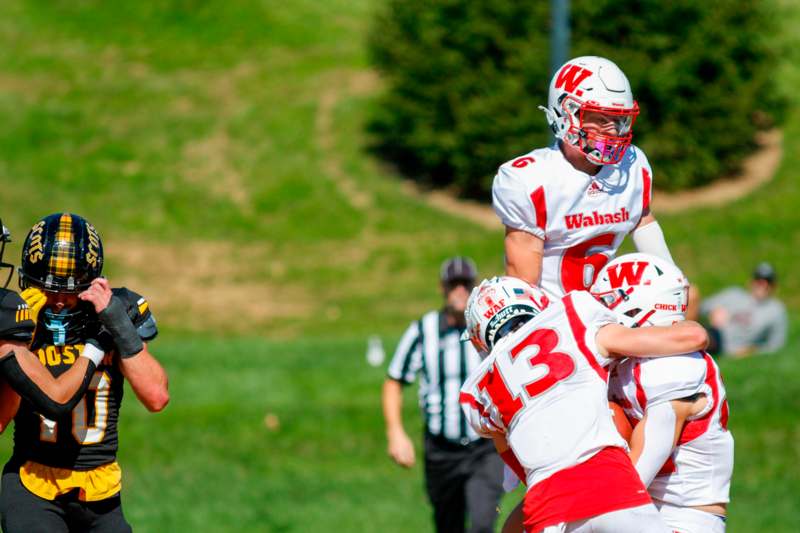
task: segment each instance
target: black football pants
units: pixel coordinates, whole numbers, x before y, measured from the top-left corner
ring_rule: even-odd
[[[437,533],[493,533],[498,513],[497,509],[502,496],[503,466],[502,460],[496,452],[492,440],[483,439],[464,446],[450,443],[441,438],[425,435],[425,472],[427,493],[434,509],[434,519]],[[464,526],[468,520],[469,530]]]
[[[2,492],[0,492],[0,513],[2,513],[2,529],[6,533],[132,533],[131,527],[123,517],[120,495],[97,502],[83,502],[77,499],[77,490],[52,501],[41,498],[27,490],[21,483],[19,473],[8,469],[2,476]]]

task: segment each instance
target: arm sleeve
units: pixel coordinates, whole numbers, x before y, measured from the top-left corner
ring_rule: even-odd
[[[662,230],[657,220],[643,226],[638,227],[631,235],[635,246],[638,252],[651,254],[673,263],[675,263],[670,253]]]
[[[404,333],[396,349],[388,368],[387,375],[390,378],[405,384],[411,383],[415,380],[416,374],[422,366],[423,340],[422,319],[411,324]]]
[[[672,447],[676,422],[676,415],[670,403],[663,403],[647,408],[644,433],[644,446],[641,454],[635,465],[637,471],[645,487],[650,485],[672,453]]]
[[[493,206],[497,215],[505,226],[527,232],[541,239],[545,239],[546,211],[544,192],[543,188],[538,196],[534,193],[540,205],[534,205],[534,200],[527,194],[527,189],[518,173],[511,167],[505,165],[500,167],[492,185]]]
[[[70,413],[81,399],[89,386],[96,367],[93,361],[89,360],[82,384],[68,402],[62,404],[54,401],[39,388],[21,368],[13,351],[0,359],[0,373],[17,393],[24,399],[33,405],[34,410],[48,418],[55,420]]]

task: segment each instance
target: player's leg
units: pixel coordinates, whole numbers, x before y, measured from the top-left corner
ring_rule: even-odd
[[[724,533],[726,529],[726,522],[725,518],[714,514],[695,509],[670,505],[661,503],[658,508],[662,518],[670,530],[679,533]]]
[[[88,502],[74,501],[69,504],[68,511],[71,525],[73,530],[89,533],[131,533],[132,529],[125,519],[122,510],[121,499],[119,495],[96,502]]]
[[[525,530],[524,525],[524,515],[523,510],[524,498],[517,505],[509,514],[506,518],[502,529],[502,533],[524,533]]]
[[[466,502],[470,533],[493,533],[498,516],[498,508],[503,492],[503,465],[502,460],[494,450],[494,446],[489,440],[478,442],[472,454],[474,458],[470,458],[468,466],[469,471],[465,489]]]
[[[18,471],[12,468],[7,468],[2,477],[2,489],[0,493],[0,512],[2,516],[2,528],[5,533],[68,533],[69,529],[66,522],[64,511],[58,503],[43,499],[27,490],[21,483]]]
[[[426,437],[425,446],[425,478],[427,492],[432,505],[435,525],[437,533],[465,533],[465,522],[466,504],[464,494],[464,485],[466,478],[459,467],[463,459],[463,454],[460,450],[448,449]]]

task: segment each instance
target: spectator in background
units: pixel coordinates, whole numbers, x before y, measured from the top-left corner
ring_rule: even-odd
[[[389,455],[400,466],[410,468],[415,462],[414,446],[403,426],[402,415],[403,386],[411,383],[421,370],[422,375],[419,391],[419,399],[424,421],[424,448],[426,489],[434,510],[434,520],[437,533],[466,532],[465,523],[468,517],[470,533],[492,533],[498,515],[497,509],[502,493],[502,463],[491,440],[481,439],[468,424],[459,403],[460,389],[467,376],[480,364],[480,357],[470,343],[460,341],[465,328],[464,312],[470,293],[476,282],[477,270],[473,261],[464,257],[454,257],[444,262],[439,276],[445,300],[443,310],[432,310],[410,325],[403,336],[390,363],[382,394],[383,409],[386,425]]]
[[[741,287],[731,287],[713,295],[701,303],[700,310],[709,325],[709,336],[711,340],[709,352],[713,354],[724,354],[736,357],[745,357],[755,353],[772,353],[783,347],[786,341],[788,322],[785,305],[773,296],[776,285],[776,274],[774,269],[769,263],[763,262],[755,268],[749,291]]]

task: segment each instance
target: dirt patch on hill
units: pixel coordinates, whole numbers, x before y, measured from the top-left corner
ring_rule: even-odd
[[[272,325],[276,319],[306,319],[311,316],[311,298],[302,286],[265,282],[266,275],[285,272],[282,265],[273,265],[268,256],[267,245],[260,248],[240,248],[228,243],[196,241],[179,245],[136,241],[123,244],[116,242],[106,254],[117,273],[112,280],[115,286],[126,286],[146,296],[150,301],[159,321],[171,327],[196,331],[235,333],[252,331]]]
[[[323,160],[323,169],[328,177],[332,179],[340,193],[355,209],[364,210],[372,206],[373,198],[363,187],[359,187],[355,180],[345,171],[341,155],[336,151],[335,144],[336,134],[334,126],[334,114],[336,106],[343,96],[358,96],[372,93],[379,85],[379,79],[374,71],[345,71],[333,73],[324,80],[324,88],[318,99],[318,105],[315,120],[315,136],[319,147],[325,156]]]
[[[663,213],[674,213],[702,207],[721,206],[747,196],[761,186],[771,180],[777,171],[782,157],[782,132],[776,129],[766,132],[762,132],[757,135],[756,140],[760,148],[746,159],[738,176],[728,179],[722,179],[703,187],[687,191],[673,193],[657,192],[653,199],[653,210],[656,214]]]

